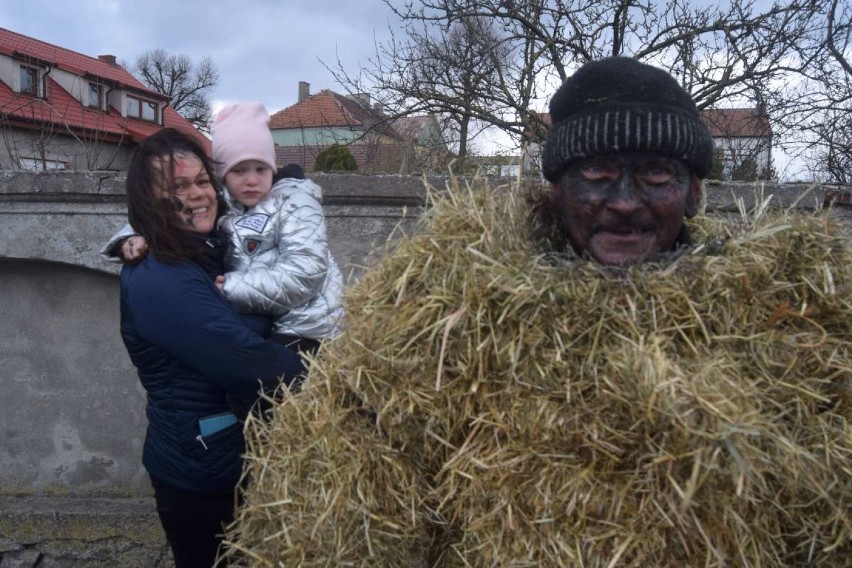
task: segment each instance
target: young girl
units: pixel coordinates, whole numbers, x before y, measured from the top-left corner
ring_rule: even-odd
[[[327,247],[326,226],[321,203],[321,188],[310,180],[286,178],[272,184],[275,167],[274,143],[268,127],[269,115],[261,103],[247,102],[228,106],[218,114],[213,126],[212,150],[217,174],[224,183],[230,207],[219,224],[219,230],[231,240],[225,262],[227,272],[217,282],[228,300],[241,312],[270,314],[274,317],[273,334],[276,341],[303,351],[314,351],[322,339],[339,333],[343,313],[340,297],[342,290],[342,276]]]
[[[273,317],[273,340],[303,352],[313,352],[323,338],[335,336],[340,330],[343,312],[340,297],[343,287],[341,274],[327,246],[326,227],[321,204],[321,188],[310,180],[285,178],[271,184],[275,168],[274,144],[268,127],[269,115],[261,103],[248,102],[229,105],[218,114],[213,126],[212,152],[217,176],[224,182],[229,208],[218,223],[219,233],[231,240],[225,259],[225,274],[217,278],[216,283],[234,307],[241,313],[267,314]],[[102,252],[132,261],[145,254],[146,242],[138,236],[127,238],[133,232],[127,228],[114,236]]]

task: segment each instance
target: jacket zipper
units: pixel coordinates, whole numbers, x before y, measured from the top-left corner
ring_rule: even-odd
[[[201,434],[200,434],[196,436],[196,440],[200,442],[206,451],[207,450],[208,450],[206,443],[205,443]]]

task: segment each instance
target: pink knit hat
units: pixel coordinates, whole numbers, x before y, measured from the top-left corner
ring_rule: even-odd
[[[269,115],[263,104],[259,102],[242,102],[230,105],[222,109],[215,118],[212,128],[212,157],[214,161],[216,175],[221,179],[238,163],[247,160],[256,160],[266,164],[275,172],[275,154],[273,138],[268,127]]]

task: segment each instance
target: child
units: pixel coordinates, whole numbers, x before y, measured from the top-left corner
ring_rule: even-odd
[[[237,312],[271,315],[274,319],[272,339],[303,352],[314,352],[321,340],[339,334],[343,311],[340,297],[343,287],[341,274],[327,247],[325,219],[320,202],[322,189],[310,180],[285,178],[271,184],[275,168],[274,144],[268,127],[269,115],[262,104],[249,102],[230,105],[218,114],[213,125],[212,152],[217,174],[226,186],[225,197],[229,207],[218,223],[219,232],[230,240],[224,263],[226,272],[215,281]],[[115,235],[102,251],[107,256],[119,255],[126,260],[133,260],[146,252],[144,239],[137,236],[126,238],[133,232],[126,229]]]
[[[342,276],[327,247],[325,219],[320,202],[322,189],[310,180],[285,178],[272,185],[275,168],[274,144],[268,126],[269,116],[262,103],[231,104],[218,114],[213,125],[212,151],[217,174],[223,182],[230,207],[219,223],[219,230],[232,242],[225,259],[226,273],[217,280],[226,297],[239,312],[270,314],[275,317],[273,333],[277,341],[301,350],[314,351],[323,338],[339,333],[343,309],[340,300]]]

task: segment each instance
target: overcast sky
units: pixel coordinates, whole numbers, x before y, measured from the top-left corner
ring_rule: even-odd
[[[227,103],[239,100],[260,100],[273,113],[296,102],[298,81],[303,80],[311,84],[312,94],[326,88],[343,92],[320,61],[333,65],[339,55],[346,67],[356,69],[375,53],[375,38],[384,39],[395,19],[381,0],[86,0],[3,0],[0,4],[0,27],[91,56],[110,53],[131,66],[140,53],[160,47],[173,54],[186,54],[196,61],[205,56],[211,57],[220,72],[220,80],[211,97],[215,111]]]

